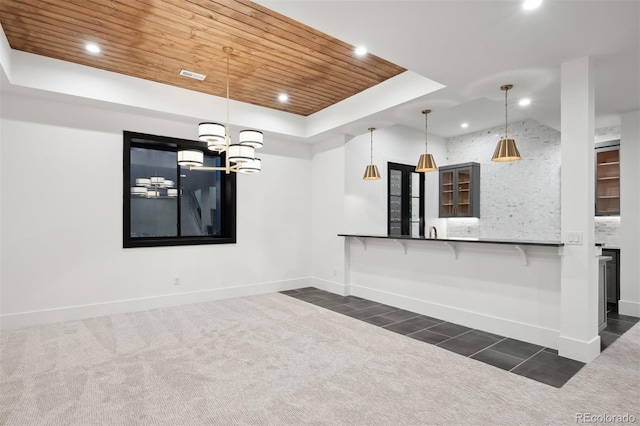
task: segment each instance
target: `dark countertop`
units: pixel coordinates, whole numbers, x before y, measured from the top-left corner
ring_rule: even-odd
[[[481,239],[477,238],[436,238],[438,239],[422,237],[399,236],[377,235],[368,235],[346,234],[338,234],[338,236],[360,238],[373,238],[397,240],[424,241],[456,242],[469,243],[498,244],[529,246],[563,247],[566,244],[556,241],[542,241],[520,240]]]

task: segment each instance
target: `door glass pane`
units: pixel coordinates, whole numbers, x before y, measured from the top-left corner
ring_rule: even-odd
[[[420,205],[420,199],[418,198],[412,198],[411,201],[411,215],[410,217],[412,222],[419,222],[420,220],[420,209],[419,211]]]
[[[468,215],[470,212],[470,169],[464,169],[459,171],[458,172],[458,185],[457,189],[458,193],[457,206],[457,215]]]
[[[390,196],[390,215],[389,219],[390,223],[390,235],[402,235],[401,226],[401,196]]]
[[[417,197],[411,197],[411,202],[410,223],[411,221],[410,232],[412,237],[420,237],[420,200],[419,196]],[[412,187],[415,183],[412,178]]]
[[[419,173],[411,173],[411,197],[419,197],[420,195],[420,177]]]
[[[414,237],[418,237],[420,236],[419,231],[419,222],[412,222],[411,225],[411,236]]]
[[[190,171],[188,167],[181,167],[181,236],[206,236],[221,235],[222,224],[221,219],[221,186],[220,171],[202,171],[198,170]],[[221,157],[209,157],[205,156],[204,166],[211,167],[221,167]]]
[[[402,235],[401,228],[401,223],[399,222],[395,223],[391,223],[390,226],[390,235]]]
[[[454,186],[454,176],[453,171],[447,171],[441,173],[441,190],[442,214],[448,216],[453,215],[454,210],[453,200],[454,202],[453,194]]]
[[[402,186],[402,172],[398,170],[391,170],[389,180],[390,178],[390,196],[401,196]]]
[[[130,184],[131,188],[130,213],[130,237],[166,237],[177,236],[177,198],[175,193],[177,178],[177,171],[176,167],[177,155],[173,152],[141,148],[131,148],[130,155],[131,161]]]

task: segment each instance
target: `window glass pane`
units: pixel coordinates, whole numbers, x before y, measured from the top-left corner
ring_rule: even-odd
[[[181,181],[181,236],[208,236],[221,235],[222,228],[221,187],[220,171],[206,171],[198,170],[190,171],[188,167],[180,167]],[[221,158],[205,156],[204,166],[211,167],[221,167]]]
[[[173,195],[171,190],[176,188],[177,176],[176,162],[177,158],[175,152],[164,151],[141,148],[130,148],[131,164],[130,180],[131,192],[130,208],[131,216],[130,237],[160,237],[177,236],[177,197]]]

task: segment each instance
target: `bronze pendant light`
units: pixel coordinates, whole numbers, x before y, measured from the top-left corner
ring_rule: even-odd
[[[370,164],[366,166],[365,172],[362,180],[377,180],[381,179],[377,166],[373,162],[373,132],[376,128],[368,128],[371,134],[370,151],[371,155],[370,159]]]
[[[415,170],[417,172],[429,172],[436,171],[437,167],[434,159],[432,155],[428,153],[427,146],[427,115],[432,111],[427,109],[422,111],[425,117],[425,153],[420,156],[418,164]]]
[[[510,84],[501,86],[501,88],[505,93],[505,136],[499,141],[492,158],[492,161],[497,162],[503,162],[516,161],[521,159],[521,156],[516,146],[514,139],[509,139],[507,133],[508,120],[507,117],[507,92],[514,86]]]

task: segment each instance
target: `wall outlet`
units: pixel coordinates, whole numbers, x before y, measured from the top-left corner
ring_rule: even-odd
[[[175,277],[174,280],[174,286],[178,286],[181,285],[181,282],[179,277]]]

